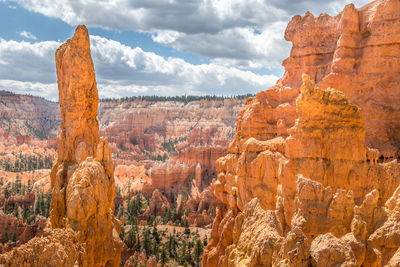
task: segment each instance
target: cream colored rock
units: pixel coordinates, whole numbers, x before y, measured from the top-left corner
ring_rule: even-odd
[[[350,246],[330,233],[318,236],[313,240],[310,248],[311,262],[311,266],[316,267],[343,266],[357,266],[357,262],[354,254]]]
[[[78,241],[77,233],[70,229],[45,229],[44,233],[42,237],[36,237],[32,239],[27,243],[9,252],[0,255],[0,264],[7,267],[20,266],[26,267],[35,266],[72,266],[76,267],[85,266],[94,266],[88,264],[88,262],[84,256],[85,254],[85,248],[83,244]]]
[[[260,206],[257,199],[254,199],[247,204],[242,213],[238,214],[235,220],[235,224],[233,230],[233,243],[226,248],[226,255],[223,266],[272,266],[275,256],[279,251],[280,246],[283,242],[284,238],[282,236],[283,232],[280,228],[280,224],[275,212],[263,210]]]

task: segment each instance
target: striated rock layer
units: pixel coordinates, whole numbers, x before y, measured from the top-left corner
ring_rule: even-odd
[[[215,184],[214,195],[226,205],[226,209],[220,209],[214,221],[212,240],[206,248],[203,257],[203,266],[382,266],[396,261],[400,244],[399,196],[400,188],[400,165],[396,159],[385,161],[379,158],[380,151],[367,147],[365,141],[369,131],[365,130],[362,110],[348,99],[343,92],[332,88],[320,89],[308,75],[303,75],[302,86],[298,89],[287,88],[279,84],[249,99],[239,115],[237,122],[237,134],[227,149],[229,154],[217,160],[218,179]]]
[[[70,39],[56,51],[56,59],[61,115],[62,119],[61,128],[61,133],[58,138],[58,158],[51,172],[52,203],[51,201],[49,224],[42,237],[35,238],[19,248],[8,253],[1,255],[0,262],[8,266],[36,266],[119,266],[122,247],[122,242],[119,237],[120,228],[119,223],[114,216],[114,200],[116,193],[113,173],[114,169],[110,151],[107,141],[99,138],[99,132],[97,118],[98,95],[93,65],[90,53],[90,45],[88,32],[85,26],[78,26],[72,39]]]

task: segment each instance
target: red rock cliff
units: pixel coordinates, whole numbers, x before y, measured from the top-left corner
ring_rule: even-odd
[[[398,106],[399,102],[399,61],[398,52],[400,36],[400,2],[391,0],[373,2],[359,9],[350,4],[336,17],[322,15],[316,18],[308,12],[304,17],[295,16],[286,29],[286,39],[294,42],[290,57],[284,61],[285,75],[275,86],[248,99],[238,116],[235,137],[229,146],[227,155],[217,160],[218,179],[215,185],[215,194],[227,207],[218,211],[214,222],[212,240],[206,248],[203,257],[203,266],[383,266],[387,264],[394,266],[399,263],[400,229],[399,205],[400,165],[397,160],[399,148],[398,138],[400,121]]]

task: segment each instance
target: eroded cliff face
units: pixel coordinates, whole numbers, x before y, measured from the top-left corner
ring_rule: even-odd
[[[400,182],[400,165],[396,159],[384,161],[379,158],[380,152],[366,146],[365,139],[368,134],[364,127],[362,109],[353,103],[340,91],[332,88],[320,89],[308,75],[303,75],[302,86],[298,89],[287,88],[279,84],[249,99],[239,115],[237,123],[237,134],[228,148],[229,154],[217,160],[218,179],[215,185],[215,195],[227,206],[226,210],[220,209],[214,222],[212,240],[204,251],[203,266],[332,266],[336,264],[348,266],[379,266],[387,264],[394,256],[400,245],[398,211],[400,206],[397,202]]]
[[[286,71],[281,81],[282,85],[297,89],[301,83],[301,73],[307,73],[322,88],[332,87],[343,92],[354,103],[361,108],[363,115],[367,146],[378,149],[386,157],[398,158],[399,154],[400,124],[400,111],[399,107],[400,99],[400,78],[398,74],[400,70],[400,59],[398,55],[399,48],[400,18],[400,2],[393,0],[378,0],[357,9],[351,4],[346,6],[342,12],[334,17],[325,14],[315,17],[309,12],[304,16],[295,16],[288,25],[284,37],[293,44],[290,56],[282,63]]]
[[[215,196],[227,205],[217,213],[213,229],[213,239],[204,251],[203,266],[362,266],[396,266],[399,262],[399,211],[398,193],[400,189],[399,136],[400,115],[399,110],[399,83],[400,59],[398,55],[399,42],[400,2],[393,0],[377,0],[357,10],[351,3],[335,18],[325,14],[315,17],[309,12],[304,16],[295,16],[286,29],[285,38],[294,44],[290,56],[283,62],[286,72],[276,85],[248,100],[238,116],[235,137],[228,148],[228,155],[217,160],[218,179],[215,185]]]
[[[61,132],[58,138],[58,158],[51,172],[51,180],[52,198],[49,223],[42,236],[34,238],[24,245],[8,253],[1,255],[0,262],[9,266],[18,266],[23,263],[27,266],[119,266],[122,246],[122,242],[119,237],[120,228],[119,223],[114,216],[114,200],[116,193],[114,181],[112,157],[106,139],[100,139],[97,118],[98,95],[93,65],[90,53],[90,45],[88,32],[85,26],[78,26],[73,37],[60,47],[56,53],[56,61],[61,115],[62,119]]]

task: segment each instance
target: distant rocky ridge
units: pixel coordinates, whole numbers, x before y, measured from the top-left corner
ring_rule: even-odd
[[[44,139],[51,137],[55,137],[59,132],[59,125],[61,121],[58,105],[57,103],[43,99],[43,98],[32,96],[15,94],[7,91],[0,91],[0,130],[4,132],[10,133],[15,136],[25,136],[36,137]]]
[[[157,133],[165,141],[176,138],[176,133],[189,132],[194,129],[204,127],[208,122],[212,123],[219,122],[228,127],[234,127],[237,114],[245,101],[243,96],[233,97],[209,97],[205,96],[192,98],[188,97],[189,101],[182,101],[180,97],[171,97],[155,101],[147,100],[147,97],[134,97],[125,99],[101,100],[99,104],[99,121],[102,134],[107,134],[111,131],[113,135],[118,135],[118,127],[128,132],[128,140],[120,140],[114,136],[118,147],[127,149],[122,145],[123,141],[130,143],[134,140],[132,134],[136,131],[140,134]],[[34,96],[17,94],[6,91],[0,91],[0,131],[17,136],[27,136],[34,138],[48,139],[56,136],[60,131],[61,120],[58,103]],[[153,150],[157,148],[149,146],[145,141],[141,141],[148,145],[141,149]],[[159,119],[148,120],[143,126],[143,120],[149,116]],[[168,100],[177,98],[177,101]],[[176,126],[177,130],[172,129]]]
[[[229,140],[233,137],[236,117],[245,100],[233,98],[212,100],[202,99],[194,101],[190,97],[182,101],[154,101],[142,100],[138,98],[100,101],[98,111],[100,135],[108,139],[116,168],[115,173],[117,186],[122,189],[124,194],[138,190],[142,190],[149,195],[156,188],[169,196],[169,201],[175,202],[179,194],[190,193],[191,184],[197,170],[197,187],[200,191],[207,187],[216,176],[215,167],[215,160],[225,154]],[[47,151],[52,157],[56,148],[56,139],[51,137],[59,133],[61,119],[57,103],[34,97],[3,92],[0,96],[1,115],[0,134],[0,152],[4,152],[0,157],[0,161],[9,160],[12,165],[15,155],[11,152],[18,150],[18,146],[24,146],[24,154],[30,151]],[[45,139],[40,142],[37,137]]]

